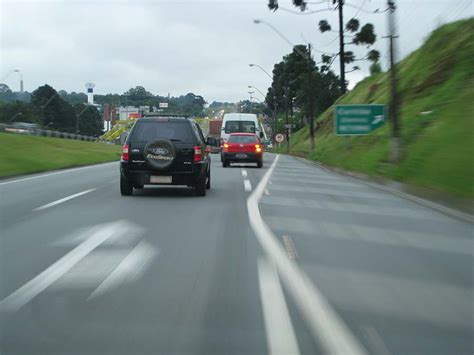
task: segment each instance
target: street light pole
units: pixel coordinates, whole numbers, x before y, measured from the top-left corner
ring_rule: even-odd
[[[250,113],[253,113],[253,104],[252,99],[253,99],[252,95],[254,92],[255,91],[250,91],[248,92],[250,96]]]
[[[269,102],[271,103],[273,108],[272,111],[272,142],[275,147],[276,142],[275,141],[276,128],[277,112],[277,105],[276,96],[273,96],[273,102]],[[267,98],[263,93],[263,92],[256,87],[254,86],[248,86],[249,89],[254,89],[258,91],[264,98],[268,105],[268,101]]]
[[[272,75],[271,75],[261,66],[257,64],[249,64],[250,67],[256,67],[258,68],[263,72],[273,81],[273,79]]]

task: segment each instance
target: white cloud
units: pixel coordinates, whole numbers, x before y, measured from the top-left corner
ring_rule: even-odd
[[[332,12],[298,16],[280,10],[275,13],[268,11],[265,0],[232,1],[228,0],[203,1],[193,0],[169,1],[126,1],[77,0],[73,1],[4,1],[0,3],[1,15],[1,76],[18,67],[24,74],[25,88],[30,91],[45,83],[69,91],[83,91],[85,81],[96,82],[96,92],[123,92],[132,86],[141,85],[154,93],[178,95],[193,92],[204,95],[208,101],[217,100],[235,101],[247,97],[247,85],[254,85],[265,91],[271,81],[257,69],[248,67],[248,63],[257,63],[271,71],[274,64],[292,49],[267,26],[253,24],[254,17],[269,21],[294,43],[311,42],[316,49],[332,52],[338,52],[338,41],[334,40],[336,33],[318,33],[317,22],[326,17],[336,28],[337,14]],[[425,1],[399,1],[399,44],[402,57],[415,49],[437,24],[470,15],[461,7],[468,2],[453,5],[451,0]],[[379,39],[374,47],[382,52],[382,65],[386,68],[387,42],[380,38],[386,34],[386,14],[368,14],[362,10],[384,8],[385,1],[364,1],[364,7],[359,13],[360,22],[373,22]],[[368,65],[360,62],[361,71],[349,74],[351,85],[368,74]],[[348,19],[356,13],[357,9],[346,6],[344,18]],[[7,84],[16,89],[15,75],[9,75]],[[362,56],[368,51],[364,48],[355,48],[356,55]],[[291,1],[280,0],[281,6],[292,9]],[[361,4],[361,0],[352,0],[355,5]],[[339,70],[337,60],[334,66],[335,72]],[[319,59],[320,53],[314,52],[315,58]]]

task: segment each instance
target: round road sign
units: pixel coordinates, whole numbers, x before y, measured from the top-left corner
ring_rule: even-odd
[[[281,133],[279,133],[275,135],[275,138],[276,142],[281,143],[285,140],[285,135]]]

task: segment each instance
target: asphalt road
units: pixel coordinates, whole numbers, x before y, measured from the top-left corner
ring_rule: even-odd
[[[472,225],[350,178],[332,173],[292,157],[266,154],[264,168],[236,166],[224,169],[214,154],[212,168],[212,188],[204,198],[196,197],[188,190],[172,188],[147,188],[130,197],[120,197],[118,186],[118,163],[113,163],[0,182],[1,237],[0,242],[0,354],[297,354],[473,354],[473,242]]]

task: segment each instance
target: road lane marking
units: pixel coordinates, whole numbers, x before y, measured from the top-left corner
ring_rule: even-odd
[[[293,242],[291,238],[290,237],[285,235],[285,236],[282,237],[285,248],[290,259],[294,259],[298,258],[298,254],[295,247]]]
[[[90,253],[109,238],[120,233],[125,234],[131,231],[131,225],[124,221],[116,221],[116,222],[105,224],[93,228],[88,232],[92,233],[88,239],[65,255],[24,285],[8,296],[0,302],[0,312],[14,312],[18,310],[33,299],[70,270]]]
[[[248,179],[244,179],[244,188],[246,192],[248,192],[252,191],[252,187],[250,181]]]
[[[81,196],[94,191],[97,189],[95,188],[87,190],[86,190],[60,199],[44,205],[34,209],[33,211],[40,211],[54,206],[59,204],[70,200]]]
[[[372,346],[374,353],[381,355],[391,355],[391,354],[387,348],[381,337],[375,328],[371,326],[362,327],[362,328],[365,332],[368,340]]]
[[[472,238],[468,238],[453,234],[448,236],[437,233],[410,232],[408,236],[406,230],[401,230],[371,226],[364,226],[353,224],[343,224],[335,222],[319,222],[301,218],[287,217],[268,215],[266,219],[269,225],[275,230],[308,236],[338,240],[348,240],[397,247],[405,247],[447,253],[445,252],[474,256],[474,244]],[[287,228],[291,225],[291,231]]]
[[[92,293],[87,300],[89,300],[101,295],[108,291],[117,287],[126,281],[130,282],[138,278],[144,272],[148,265],[158,252],[157,252],[153,246],[142,240],[130,252],[119,264],[102,282]]]
[[[258,261],[258,268],[259,284],[261,300],[268,346],[270,355],[299,355],[300,353],[298,345],[287,306],[276,269],[274,263],[261,257]]]
[[[242,176],[245,178],[247,178],[248,174],[246,170],[244,169],[240,172],[242,172]]]
[[[288,258],[283,247],[279,242],[277,238],[263,220],[259,208],[259,202],[270,177],[275,169],[279,156],[277,156],[253,192],[247,200],[247,205],[250,224],[261,246],[270,259],[273,260],[284,284],[293,297],[300,312],[308,324],[311,333],[314,338],[318,338],[321,345],[327,353],[345,355],[361,355],[367,352],[332,308],[326,299],[295,262]]]
[[[42,178],[56,175],[61,174],[72,172],[99,167],[101,167],[113,164],[117,164],[120,162],[116,161],[114,162],[107,163],[101,164],[97,164],[89,166],[81,167],[58,171],[55,172],[38,175],[18,179],[4,182],[0,182],[0,186],[15,183],[33,180],[34,179]]]
[[[336,172],[325,167],[319,163],[302,158],[297,157],[296,159],[306,164],[310,164],[328,172],[334,176],[345,177],[356,181],[366,185],[392,194],[402,198],[437,211],[454,219],[462,220],[463,222],[474,223],[474,216],[470,214],[457,210],[442,205],[414,195],[400,191],[396,189],[373,182],[367,181],[354,175],[349,172]]]

